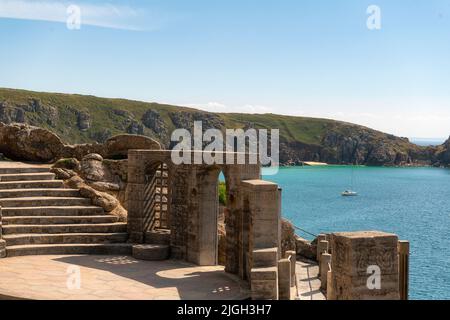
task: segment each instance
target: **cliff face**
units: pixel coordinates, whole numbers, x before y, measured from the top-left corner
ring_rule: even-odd
[[[280,159],[282,164],[297,164],[303,161],[316,161],[334,164],[345,164],[352,163],[372,165],[448,165],[450,161],[450,140],[440,147],[421,147],[411,143],[405,138],[400,138],[364,127],[348,123],[324,119],[285,116],[270,114],[219,114],[188,108],[120,99],[111,99],[88,96],[36,92],[8,89],[0,89],[0,121],[7,124],[15,122],[29,124],[47,129],[57,134],[64,142],[69,144],[98,142],[103,143],[112,136],[125,133],[144,135],[157,140],[166,148],[171,148],[170,135],[175,128],[183,128],[191,130],[194,121],[202,121],[204,129],[215,128],[222,130],[235,128],[280,129]]]
[[[422,147],[416,145],[409,142],[408,138],[400,138],[356,125],[337,125],[327,130],[319,146],[307,146],[292,142],[289,146],[290,153],[284,160],[291,158],[300,160],[307,158],[313,161],[325,162],[335,164],[361,164],[378,166],[387,165],[430,165],[436,162],[434,158],[435,149]],[[297,153],[297,157],[291,155]]]

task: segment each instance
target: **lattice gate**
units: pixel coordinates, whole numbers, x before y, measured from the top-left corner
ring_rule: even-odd
[[[169,171],[167,165],[162,163],[153,168],[155,169],[145,176],[146,182],[144,193],[144,224],[145,230],[149,231],[157,229],[170,229],[169,216],[170,189],[169,186]]]

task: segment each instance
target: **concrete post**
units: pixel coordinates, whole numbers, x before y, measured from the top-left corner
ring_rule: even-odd
[[[289,258],[290,260],[291,266],[290,271],[291,269],[291,287],[293,287],[295,286],[296,278],[296,252],[294,251],[287,251],[286,254],[286,258]]]
[[[409,259],[410,245],[408,241],[398,241],[399,263],[399,280],[400,300],[408,300],[409,278]]]
[[[291,298],[291,261],[288,259],[282,259],[278,261],[278,279],[279,295],[279,299],[282,300],[290,300]]]
[[[328,241],[324,240],[321,240],[318,244],[317,248],[318,254],[319,272],[319,276],[320,278],[322,268],[320,267],[322,262],[321,255],[328,252]]]
[[[321,241],[326,241],[326,236],[325,234],[321,234],[317,236],[317,244],[316,261],[319,262],[320,262],[320,255],[322,252],[320,251],[320,247],[319,245]]]
[[[321,289],[326,291],[327,287],[328,273],[329,269],[329,265],[331,262],[331,255],[327,253],[323,253],[321,256],[320,270],[321,280]]]
[[[6,243],[2,238],[2,209],[0,205],[0,258],[5,258],[6,256]]]
[[[327,283],[326,296],[327,300],[334,300],[336,299],[334,293],[334,286],[332,282],[333,280],[333,271],[331,270],[330,269],[327,273]]]

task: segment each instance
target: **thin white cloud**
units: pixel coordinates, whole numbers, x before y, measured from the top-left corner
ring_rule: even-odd
[[[81,11],[81,26],[86,25],[107,28],[138,31],[145,29],[135,23],[141,21],[143,14],[142,10],[135,9],[128,6],[120,6],[109,4],[98,4],[98,5],[65,1],[41,0],[0,0],[0,18],[4,18],[24,20],[42,21],[66,23],[69,16],[67,10],[70,5],[77,5]]]

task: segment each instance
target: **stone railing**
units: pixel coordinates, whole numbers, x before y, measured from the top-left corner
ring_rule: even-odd
[[[6,243],[2,238],[2,208],[0,205],[0,258],[2,258],[6,257]]]
[[[399,300],[408,300],[409,259],[409,241],[399,241],[396,235],[379,232],[349,232],[347,233],[338,233],[327,235],[319,235],[318,240],[317,255],[319,263],[319,277],[321,281],[321,289],[326,292],[327,300],[363,300],[368,299]],[[384,262],[379,265],[379,261]]]

